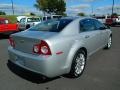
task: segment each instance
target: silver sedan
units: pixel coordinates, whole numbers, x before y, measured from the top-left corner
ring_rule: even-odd
[[[97,20],[92,18],[77,18],[65,17],[67,18],[63,18],[54,20],[49,20],[41,23],[27,30],[17,33],[11,35],[9,39],[10,45],[8,48],[10,62],[11,62],[27,70],[33,71],[33,72],[41,74],[48,77],[53,77],[65,74],[67,74],[72,77],[76,77],[75,78],[80,76],[84,70],[88,57],[100,49],[104,48],[108,49],[111,47],[112,41],[112,33],[110,29],[103,24]]]

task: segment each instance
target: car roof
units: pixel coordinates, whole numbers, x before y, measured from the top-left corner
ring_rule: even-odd
[[[59,19],[68,19],[73,20],[80,19],[78,20],[87,19],[95,19],[91,17],[85,17],[77,16],[75,17],[63,17]]]
[[[79,17],[63,17],[59,19],[69,19],[74,20],[78,18]]]
[[[28,17],[25,18],[38,18],[40,17],[32,16],[30,16]]]

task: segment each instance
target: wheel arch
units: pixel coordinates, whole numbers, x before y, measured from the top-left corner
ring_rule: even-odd
[[[87,50],[84,46],[81,46],[77,47],[75,49],[75,47],[71,49],[69,53],[66,61],[67,73],[69,73],[71,69],[71,64],[72,66],[73,59],[75,55],[79,50],[83,50],[85,52],[86,60],[87,58],[88,53]]]
[[[112,37],[112,33],[111,32],[110,37]]]

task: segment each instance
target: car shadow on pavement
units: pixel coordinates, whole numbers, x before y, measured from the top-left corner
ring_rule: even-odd
[[[120,27],[120,25],[116,25],[114,26],[110,26],[113,27]]]
[[[61,77],[49,78],[48,78],[39,74],[35,73],[32,72],[24,69],[14,64],[8,60],[8,61],[7,65],[10,70],[11,71],[15,74],[24,79],[29,81],[33,83],[41,84],[49,82],[60,78]]]
[[[4,39],[8,39],[9,37],[9,35],[6,35],[0,34],[0,40]]]

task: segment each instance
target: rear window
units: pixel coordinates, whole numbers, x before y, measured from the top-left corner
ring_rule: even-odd
[[[4,24],[4,20],[0,20],[0,24]]]
[[[0,24],[8,24],[10,22],[6,19],[4,20],[0,20]]]
[[[59,32],[69,24],[72,20],[73,19],[59,19],[55,20],[51,20],[45,21],[41,23],[36,25],[37,26],[34,26],[28,30],[33,31],[42,31],[55,32]]]
[[[53,16],[54,20],[55,18],[58,19],[62,17],[63,16]]]

